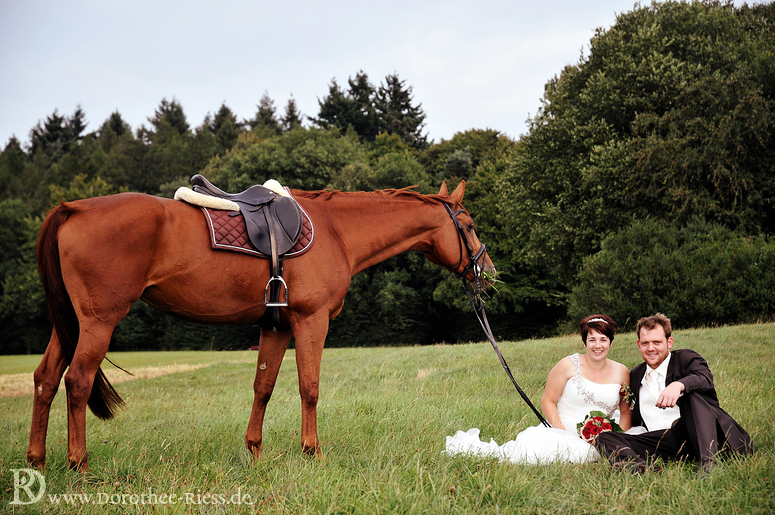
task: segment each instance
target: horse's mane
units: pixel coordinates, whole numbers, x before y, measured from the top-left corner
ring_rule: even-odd
[[[415,186],[410,186],[398,189],[386,189],[371,191],[345,192],[338,190],[327,189],[314,191],[294,190],[292,192],[293,196],[297,198],[316,199],[328,200],[337,197],[388,198],[414,200],[419,200],[428,204],[436,204],[444,202],[444,197],[437,194],[423,194],[414,190]]]

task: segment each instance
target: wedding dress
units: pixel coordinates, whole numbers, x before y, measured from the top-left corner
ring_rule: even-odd
[[[575,373],[567,382],[557,404],[558,413],[565,429],[549,428],[542,425],[531,427],[518,434],[516,439],[499,446],[492,438],[489,443],[482,442],[479,438],[480,429],[474,428],[466,432],[459,431],[453,436],[447,436],[445,453],[452,455],[466,454],[497,458],[517,464],[533,464],[560,461],[575,463],[583,463],[596,460],[601,456],[593,446],[581,439],[577,431],[577,424],[583,421],[591,411],[600,411],[613,418],[620,401],[620,384],[597,384],[580,376],[581,363],[579,354],[575,354],[570,357]]]

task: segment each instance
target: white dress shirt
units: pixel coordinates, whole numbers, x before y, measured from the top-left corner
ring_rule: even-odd
[[[672,355],[670,353],[667,358],[655,369],[647,365],[646,372],[642,381],[639,393],[640,409],[642,419],[645,426],[651,431],[666,429],[670,428],[675,420],[680,419],[680,411],[677,405],[670,408],[658,408],[656,405],[659,396],[666,386],[665,382],[668,366]]]

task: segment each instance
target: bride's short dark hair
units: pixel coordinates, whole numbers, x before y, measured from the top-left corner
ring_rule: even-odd
[[[583,343],[586,345],[586,339],[590,329],[593,329],[598,332],[607,336],[612,343],[614,339],[616,326],[615,321],[607,315],[601,314],[596,314],[594,315],[590,315],[581,320],[579,327]]]

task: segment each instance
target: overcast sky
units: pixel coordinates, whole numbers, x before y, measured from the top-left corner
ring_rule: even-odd
[[[615,23],[616,15],[634,10],[634,0],[585,0],[369,1],[222,0],[216,1],[4,0],[0,0],[0,150],[13,134],[25,145],[32,127],[55,111],[70,116],[80,104],[88,121],[87,131],[94,131],[116,110],[133,129],[146,125],[163,98],[179,101],[193,129],[224,103],[241,119],[252,118],[264,91],[274,100],[279,116],[292,95],[303,115],[315,116],[333,78],[346,87],[348,79],[362,69],[376,86],[394,72],[413,89],[414,99],[427,113],[425,133],[437,142],[464,130],[492,128],[515,138],[526,132],[526,120],[537,112],[545,83],[566,66],[578,63],[597,27],[609,28]]]

